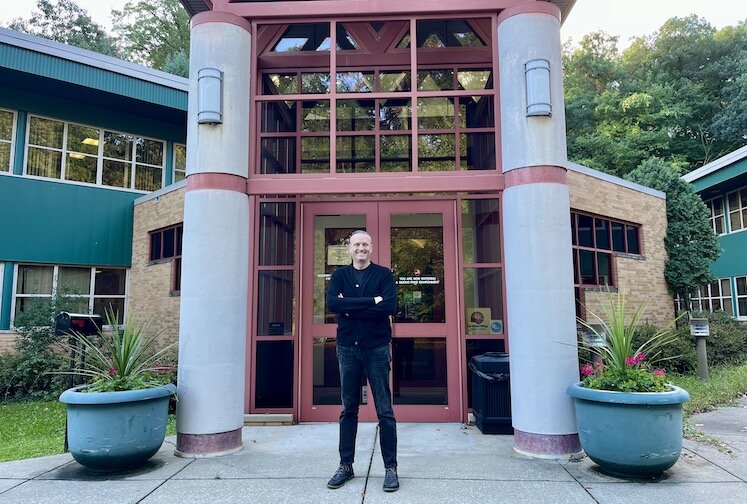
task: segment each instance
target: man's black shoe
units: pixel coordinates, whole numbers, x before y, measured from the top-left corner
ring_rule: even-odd
[[[327,487],[331,489],[336,489],[342,487],[346,482],[354,477],[353,469],[351,465],[341,464],[333,476],[328,482]]]
[[[399,489],[399,482],[396,467],[385,468],[385,474],[383,486],[383,490],[386,492],[393,492]]]

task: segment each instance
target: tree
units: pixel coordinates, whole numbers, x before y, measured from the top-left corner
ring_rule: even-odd
[[[115,39],[109,36],[103,28],[92,20],[87,11],[79,6],[72,0],[38,0],[36,4],[38,11],[33,13],[29,19],[16,18],[9,24],[9,28],[81,48],[116,57],[118,53]]]
[[[114,31],[119,35],[123,54],[132,61],[182,76],[188,76],[189,43],[190,36],[189,16],[179,0],[139,0],[127,2],[121,11],[116,10],[112,11],[114,22]]]
[[[664,275],[671,291],[677,294],[689,304],[689,294],[692,289],[706,283],[711,279],[710,268],[721,252],[717,238],[710,224],[710,212],[698,195],[693,192],[692,186],[680,178],[680,171],[675,163],[668,163],[658,158],[650,158],[642,163],[634,170],[627,175],[627,179],[667,193],[666,207],[668,224],[665,239],[665,248],[668,254]]]

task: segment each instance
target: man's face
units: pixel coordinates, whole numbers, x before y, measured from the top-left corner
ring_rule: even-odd
[[[349,251],[354,262],[366,264],[369,260],[372,252],[372,248],[371,238],[367,235],[362,233],[358,233],[350,237]]]

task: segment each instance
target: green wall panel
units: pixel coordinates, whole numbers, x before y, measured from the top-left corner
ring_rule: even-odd
[[[115,266],[130,267],[131,255],[133,212],[133,201],[142,194],[13,176],[0,176],[0,229],[0,261],[33,262],[57,264]]]
[[[712,266],[711,271],[715,277],[724,277],[743,276],[747,275],[747,230],[725,235],[719,237],[719,243],[722,249],[722,254]]]

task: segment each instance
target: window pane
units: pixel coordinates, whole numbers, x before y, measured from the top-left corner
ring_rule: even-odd
[[[485,44],[469,25],[465,20],[422,20],[417,22],[417,33],[418,47],[427,48],[460,47],[473,47],[484,46]]]
[[[394,338],[392,345],[393,404],[433,404],[444,405],[448,403],[447,376],[446,340],[442,338]]]
[[[384,135],[380,137],[380,170],[383,172],[407,172],[412,170],[412,156],[411,135]]]
[[[16,293],[21,294],[52,294],[53,271],[53,267],[49,266],[19,265],[18,267]]]
[[[625,247],[624,224],[616,222],[612,222],[611,226],[612,230],[612,238],[613,250],[616,252],[626,252]]]
[[[411,118],[412,114],[410,100],[408,99],[387,99],[385,100],[380,100],[380,108],[379,112],[380,128],[383,130],[411,130]]]
[[[729,279],[721,279],[720,282],[721,288],[721,292],[723,296],[730,297],[731,295],[731,284]]]
[[[419,162],[419,169],[422,171],[451,171],[455,170],[455,134],[422,134],[418,136]]]
[[[295,132],[297,128],[297,116],[296,118],[297,105],[297,101],[283,101],[279,102],[270,102],[262,103],[261,132]]]
[[[475,90],[492,89],[492,71],[488,69],[461,69],[458,71],[457,78],[460,90]]]
[[[343,173],[350,173],[371,172],[375,171],[375,136],[346,136],[348,137],[337,136],[337,171]]]
[[[150,191],[159,190],[162,186],[162,176],[163,170],[159,168],[137,164],[136,166],[135,189],[139,190]]]
[[[747,294],[747,277],[740,277],[736,279],[737,291],[737,295],[742,296],[746,296]]]
[[[450,90],[454,89],[454,73],[453,69],[432,69],[430,70],[422,70],[418,71],[418,91],[427,91]]]
[[[627,252],[634,254],[640,254],[639,238],[638,233],[638,228],[634,226],[626,225],[627,239]]]
[[[291,265],[295,263],[295,203],[262,203],[260,207],[259,263],[261,265]]]
[[[738,230],[742,228],[742,224],[740,218],[740,214],[739,210],[735,210],[737,211],[730,212],[729,217],[731,230],[734,231]]]
[[[742,317],[746,317],[747,315],[747,298],[741,298],[739,299],[738,300],[738,316]]]
[[[315,405],[341,405],[341,391],[340,378],[336,354],[336,344],[334,339],[315,338],[313,342],[313,396],[312,403]]]
[[[610,250],[610,238],[609,234],[610,230],[610,221],[603,219],[595,218],[594,221],[595,228],[596,248]]]
[[[257,328],[258,335],[269,335],[288,336],[293,334],[294,316],[294,292],[293,271],[286,270],[278,271],[264,271],[259,271],[258,281]]]
[[[287,138],[266,138],[262,140],[260,172],[264,174],[285,173],[294,173],[297,171],[296,164],[296,137],[289,137]]]
[[[714,230],[716,234],[722,234],[725,232],[724,225],[724,218],[723,216],[721,217],[717,217],[714,222]]]
[[[573,212],[571,212],[571,221],[572,241],[572,245],[577,245],[576,229],[576,225],[577,215]]]
[[[109,160],[104,159],[103,163],[102,184],[110,186],[129,188],[130,186],[130,173],[131,165],[122,162]]]
[[[598,284],[601,285],[611,286],[613,283],[611,272],[611,255],[606,253],[597,253],[598,277]]]
[[[338,72],[336,82],[338,93],[362,93],[373,92],[374,88],[374,72],[359,72]]]
[[[454,129],[454,98],[422,98],[418,100],[418,129]]]
[[[339,100],[337,103],[337,127],[338,131],[369,131],[375,129],[375,104],[374,100]]]
[[[140,138],[137,139],[136,156],[136,161],[139,163],[161,166],[163,165],[163,149],[164,145],[163,142]]]
[[[330,142],[329,137],[305,137],[301,139],[301,173],[318,173],[329,172],[330,168],[329,160],[330,148]]]
[[[99,137],[99,130],[97,129],[85,126],[73,124],[68,124],[67,149],[70,151],[95,155],[98,155]]]
[[[117,318],[117,322],[120,324],[124,324],[124,298],[94,298],[94,304],[93,313],[101,316],[105,324],[107,321],[106,311],[109,310],[114,313]]]
[[[325,132],[330,130],[330,105],[329,101],[304,101],[302,104],[302,131],[307,132]]]
[[[134,140],[133,136],[106,131],[104,133],[104,145],[103,156],[128,161],[132,161],[132,145]]]
[[[474,97],[463,97],[459,98],[459,105],[460,123],[463,128],[473,128],[494,127],[494,113],[493,98],[488,96],[476,96]]]
[[[152,261],[157,260],[162,258],[162,231],[151,233],[150,250],[150,260]]]
[[[301,92],[305,94],[311,94],[328,93],[330,88],[330,77],[329,73],[301,73]]]
[[[62,152],[32,147],[28,147],[27,173],[31,175],[58,179],[61,178],[61,174]]]
[[[293,408],[293,402],[294,353],[292,341],[257,341],[256,367],[255,408]]]
[[[468,264],[475,263],[496,263],[501,261],[500,250],[499,200],[495,199],[476,199],[461,201],[462,215],[462,249],[464,262]]]
[[[59,293],[66,294],[90,294],[91,268],[76,268],[60,267],[58,270],[58,284],[57,288]]]
[[[379,75],[380,77],[380,92],[401,92],[410,91],[411,82],[410,71],[381,71]]]
[[[298,91],[298,79],[296,73],[291,73],[289,74],[263,74],[263,94],[268,95],[273,95],[296,94]]]
[[[63,147],[63,142],[64,122],[52,120],[32,116],[30,119],[29,132],[29,145],[49,147],[60,149]]]
[[[9,141],[12,140],[12,136],[14,120],[14,114],[8,111],[0,110],[0,140],[5,140]]]
[[[126,269],[112,269],[96,268],[95,275],[95,280],[94,295],[125,295],[125,289]]]
[[[502,325],[504,321],[503,310],[503,288],[501,268],[463,268],[463,282],[465,297],[465,322],[468,334],[492,334],[493,321]],[[477,313],[479,318],[475,318]]]
[[[163,230],[162,234],[163,238],[163,258],[172,258],[175,254],[175,228],[171,228],[169,229]]]
[[[578,240],[580,246],[589,247],[593,247],[594,243],[592,230],[593,222],[593,218],[589,216],[578,214]]]
[[[11,142],[4,142],[0,141],[0,171],[10,171],[11,167],[10,151],[11,151]]]
[[[460,152],[461,168],[471,170],[491,170],[496,168],[495,141],[495,137],[494,133],[465,133],[460,135]]]
[[[580,267],[581,283],[588,285],[596,285],[596,271],[594,257],[594,252],[583,250],[579,250]]]
[[[87,156],[75,153],[69,153],[66,161],[65,172],[65,179],[74,181],[92,183],[96,183],[97,169],[97,157]]]
[[[299,24],[289,26],[271,50],[273,52],[325,51],[329,51],[331,47],[329,32],[329,23],[316,23],[312,24]]]

